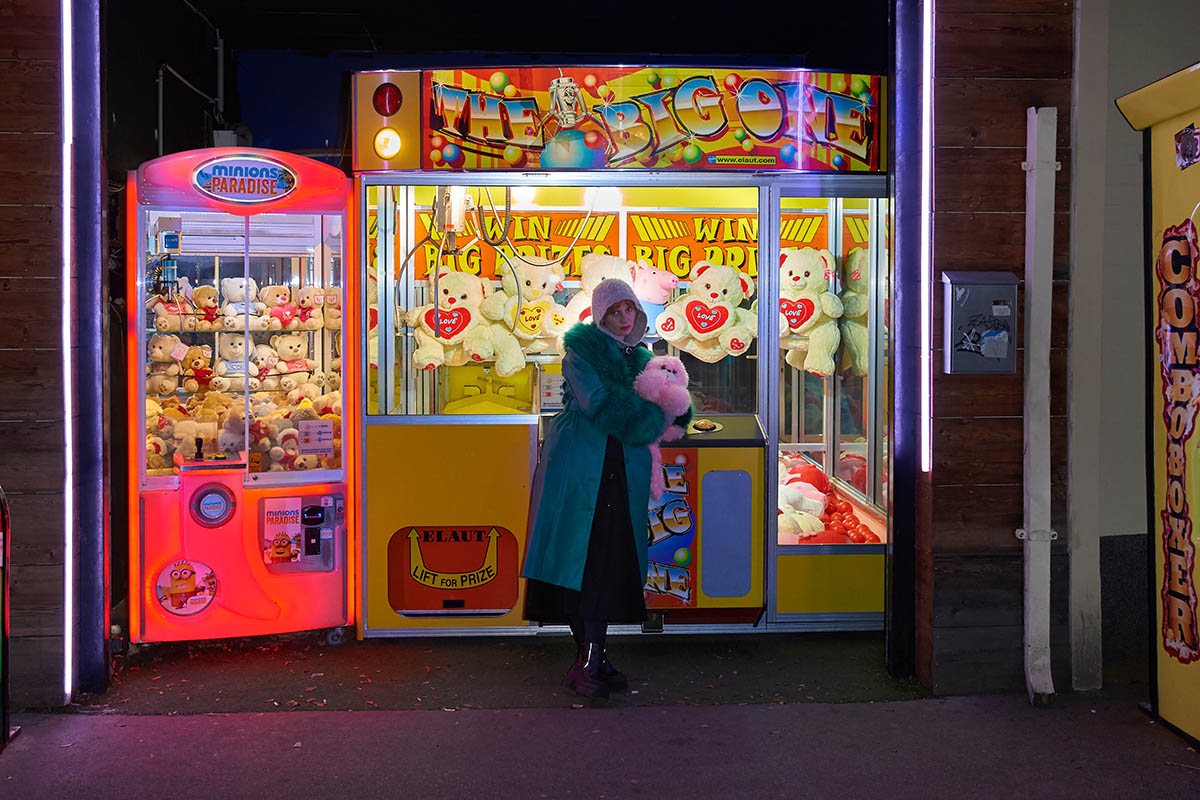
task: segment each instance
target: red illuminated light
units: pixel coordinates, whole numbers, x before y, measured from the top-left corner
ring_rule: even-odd
[[[398,87],[391,82],[381,84],[375,91],[372,100],[375,109],[382,117],[388,117],[396,113],[401,107],[403,100],[402,94]]]

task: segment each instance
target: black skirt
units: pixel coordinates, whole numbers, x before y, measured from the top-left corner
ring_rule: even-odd
[[[631,520],[622,444],[610,435],[607,442],[596,507],[589,536],[588,552],[581,587],[579,591],[533,579],[527,579],[524,616],[527,620],[549,624],[568,624],[573,617],[584,617],[610,623],[642,623],[646,617],[643,589],[646,577],[640,573]]]

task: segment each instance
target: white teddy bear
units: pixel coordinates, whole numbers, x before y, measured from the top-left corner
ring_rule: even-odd
[[[786,351],[785,361],[795,369],[803,369],[823,377],[831,376],[835,369],[834,357],[841,341],[837,320],[843,313],[842,301],[828,288],[835,268],[833,254],[826,250],[787,248],[781,252],[780,281],[780,348]]]
[[[707,363],[713,363],[729,355],[744,355],[757,334],[757,316],[753,311],[740,308],[740,304],[754,294],[754,283],[736,268],[726,265],[713,265],[705,260],[695,264],[691,273],[689,290],[666,307],[656,320],[656,327],[661,338]]]
[[[246,329],[248,315],[250,330],[266,330],[269,324],[266,316],[267,306],[258,300],[259,288],[254,280],[238,277],[222,278],[220,285],[224,301],[221,306],[224,330],[237,331]]]
[[[567,327],[568,317],[566,309],[554,300],[553,293],[562,289],[564,276],[561,267],[548,259],[534,256],[518,256],[513,259],[511,265],[503,261],[496,268],[502,280],[502,288],[485,299],[480,307],[484,316],[508,328],[516,338],[526,353],[542,352],[550,348]]]

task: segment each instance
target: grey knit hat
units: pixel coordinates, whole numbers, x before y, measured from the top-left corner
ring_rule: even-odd
[[[632,330],[620,343],[629,346],[635,345],[642,341],[647,329],[647,316],[633,290],[631,285],[619,279],[605,279],[598,284],[592,294],[592,317],[596,326],[616,339],[615,335],[601,324],[609,309],[621,301],[628,300],[634,304],[637,312]]]

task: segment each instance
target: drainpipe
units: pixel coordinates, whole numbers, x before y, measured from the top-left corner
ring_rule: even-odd
[[[1027,692],[1032,705],[1047,705],[1055,695],[1051,670],[1050,631],[1051,542],[1058,536],[1051,528],[1050,482],[1050,329],[1052,282],[1054,178],[1061,165],[1055,160],[1057,108],[1027,108],[1027,160],[1021,164],[1026,173],[1025,314],[1024,493],[1024,528],[1015,532],[1024,542],[1024,629],[1025,645],[1024,662]]]
[[[184,5],[208,25],[213,31],[216,38],[217,68],[216,75],[216,97],[211,97],[200,90],[167,64],[160,65],[157,74],[157,117],[156,138],[159,157],[163,155],[164,99],[164,74],[167,70],[196,93],[216,107],[216,119],[225,125],[223,114],[225,105],[224,42],[217,27],[195,6],[187,0],[183,0]]]
[[[163,94],[165,73],[169,73],[188,88],[214,106],[218,105],[218,99],[208,95],[193,84],[168,64],[164,63],[159,66],[157,73],[157,85],[158,99],[156,137],[158,145],[158,155],[163,155],[164,122],[164,111]]]

